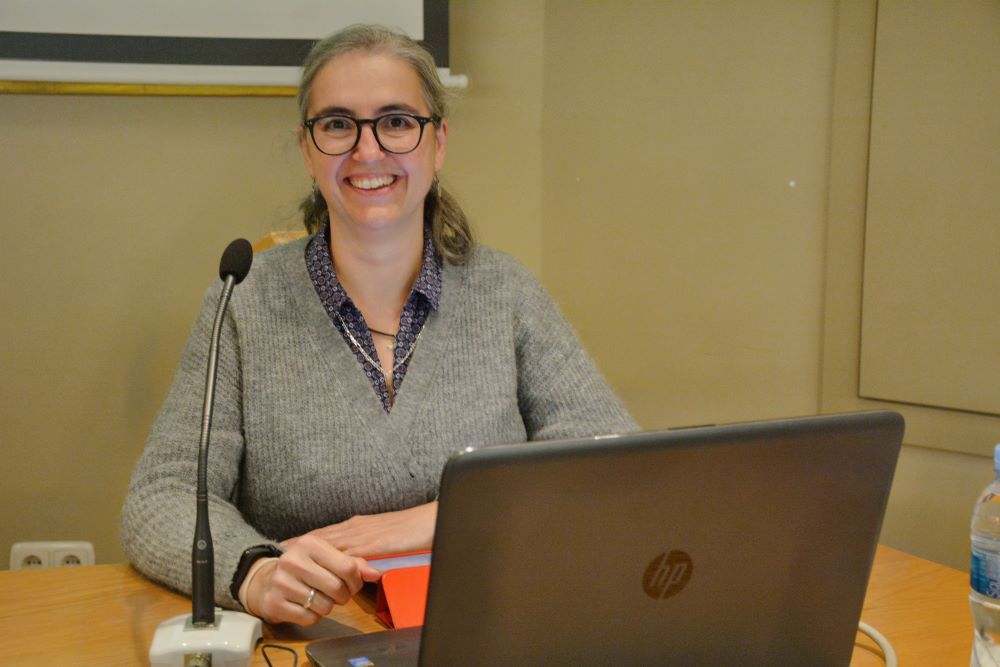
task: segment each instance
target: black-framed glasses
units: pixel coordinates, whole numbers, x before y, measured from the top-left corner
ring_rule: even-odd
[[[419,146],[425,127],[428,123],[438,124],[441,120],[439,116],[426,117],[413,114],[396,112],[371,119],[360,119],[345,115],[335,114],[324,115],[305,120],[302,125],[308,128],[314,144],[320,152],[333,156],[341,155],[352,151],[359,143],[363,126],[367,124],[372,126],[374,137],[381,148],[386,152],[394,154],[405,154],[413,151]]]

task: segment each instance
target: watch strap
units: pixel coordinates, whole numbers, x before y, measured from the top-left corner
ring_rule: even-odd
[[[234,600],[239,600],[239,592],[243,582],[254,562],[261,558],[268,557],[280,557],[283,553],[281,549],[272,544],[261,544],[252,546],[246,549],[241,556],[231,582],[230,588],[230,592]]]

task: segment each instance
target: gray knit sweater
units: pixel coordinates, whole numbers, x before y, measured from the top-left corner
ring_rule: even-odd
[[[464,447],[630,431],[637,427],[613,394],[548,295],[523,267],[505,254],[479,247],[464,266],[444,264],[440,310],[430,314],[390,413],[386,413],[359,363],[324,311],[305,267],[303,240],[259,254],[247,279],[235,289],[222,332],[208,476],[211,526],[215,548],[215,601],[226,608],[239,606],[227,590],[241,554],[248,546],[286,539],[354,516],[402,509],[434,500],[443,465],[450,454]],[[208,290],[168,395],[131,479],[121,521],[121,545],[134,566],[149,577],[189,594],[197,455],[209,340],[221,282]]]

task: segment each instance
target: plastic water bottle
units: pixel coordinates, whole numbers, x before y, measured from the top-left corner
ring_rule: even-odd
[[[970,667],[988,667],[1000,665],[1000,443],[994,449],[994,480],[981,494],[974,508],[971,525],[970,605],[973,617],[974,635]]]

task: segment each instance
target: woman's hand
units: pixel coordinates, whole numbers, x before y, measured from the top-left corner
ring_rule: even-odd
[[[431,549],[436,522],[437,501],[404,510],[372,515],[359,515],[342,522],[314,530],[298,538],[292,538],[282,543],[282,547],[287,549],[307,538],[318,538],[337,550],[350,556],[370,557],[396,553],[426,550]]]
[[[332,547],[325,541],[315,536],[305,535],[286,547],[285,553],[280,557],[264,564],[248,584],[245,597],[247,610],[270,623],[289,622],[305,626],[313,625],[330,612],[335,604],[345,604],[365,583],[378,581],[381,575],[361,558],[348,555]],[[315,592],[310,601],[311,591]]]

